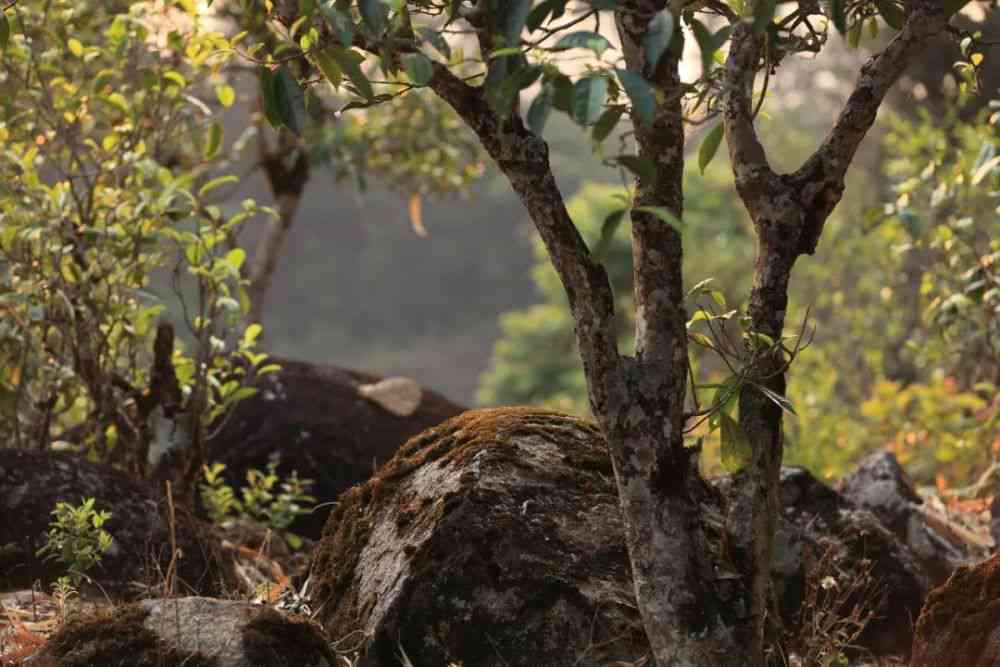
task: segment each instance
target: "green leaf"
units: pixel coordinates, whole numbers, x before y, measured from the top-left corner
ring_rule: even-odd
[[[730,30],[728,26],[713,35],[704,24],[696,19],[691,19],[690,24],[693,33],[701,51],[703,71],[705,73],[710,72],[714,64],[714,56],[716,51],[722,44],[728,36]]]
[[[242,341],[242,347],[250,347],[254,345],[262,331],[262,326],[258,323],[252,323],[246,327]]]
[[[364,57],[359,54],[354,50],[340,47],[331,47],[330,52],[342,71],[346,74],[360,94],[370,101],[374,98],[374,92],[371,83],[360,67],[360,63],[364,61]]]
[[[591,136],[593,141],[600,143],[607,138],[617,125],[621,117],[625,111],[625,107],[619,105],[607,108],[598,120],[593,127]]]
[[[614,211],[607,215],[602,224],[600,237],[592,252],[595,258],[599,260],[605,257],[614,235],[629,209],[623,208]]]
[[[440,32],[431,27],[424,26],[418,29],[418,33],[422,40],[432,46],[446,58],[451,58],[451,48],[447,41]]]
[[[276,109],[282,124],[295,134],[300,135],[305,122],[304,91],[286,66],[282,65],[274,74],[274,84]]]
[[[9,22],[5,13],[0,10],[0,50],[6,49],[9,41],[10,33],[10,29]]]
[[[847,20],[845,4],[846,0],[830,0],[830,9],[831,19],[838,32],[844,35],[847,31]]]
[[[752,456],[752,448],[746,435],[738,422],[727,414],[720,412],[721,434],[721,462],[723,467],[727,472],[736,473],[750,463]]]
[[[343,74],[337,62],[328,50],[314,52],[312,56],[320,70],[331,85],[336,89],[341,85]]]
[[[526,20],[532,8],[533,0],[505,0],[501,5],[505,6],[503,20],[505,42],[505,46],[510,47],[516,47],[520,45],[521,34],[525,26]]]
[[[860,43],[863,31],[863,21],[858,21],[850,27],[847,36],[848,46],[852,49],[857,49]]]
[[[616,162],[638,177],[645,183],[652,183],[656,177],[656,166],[650,159],[628,154],[615,157]]]
[[[675,29],[675,18],[669,9],[664,9],[656,14],[649,23],[646,34],[643,40],[643,46],[649,71],[654,72],[659,61],[663,54],[669,46]]]
[[[203,151],[203,156],[205,160],[210,160],[217,156],[220,150],[222,144],[223,128],[219,121],[215,121],[210,125],[207,139]]]
[[[776,12],[777,0],[757,0],[754,7],[753,31],[758,34],[764,32],[771,23],[774,18]]]
[[[226,108],[231,107],[235,100],[235,91],[232,86],[227,84],[218,86],[215,89],[216,94],[219,101]]]
[[[716,429],[720,424],[722,414],[723,415],[731,416],[739,398],[740,376],[733,374],[728,377],[716,388],[711,403],[712,408],[714,411],[709,417],[709,426],[712,430]]]
[[[529,129],[537,136],[541,137],[547,120],[552,108],[553,104],[554,93],[552,88],[549,84],[545,84],[532,102],[527,113],[527,121]]]
[[[228,252],[222,261],[225,264],[237,272],[241,268],[246,257],[246,252],[241,248],[234,248]]]
[[[333,2],[329,0],[321,4],[321,10],[323,15],[337,40],[345,47],[351,46],[353,39],[354,26],[350,16],[338,10]]]
[[[876,0],[876,5],[880,13],[888,26],[898,31],[902,28],[905,21],[905,14],[904,9],[891,0]]]
[[[564,35],[553,47],[556,50],[566,50],[574,48],[588,49],[592,51],[599,57],[608,49],[612,47],[609,41],[603,36],[598,33],[590,31],[578,31]]]
[[[554,91],[553,98],[553,107],[572,117],[573,111],[574,87],[573,82],[564,74],[560,73],[547,79],[552,86]]]
[[[724,133],[724,124],[720,121],[713,128],[702,141],[699,149],[698,162],[700,171],[703,175],[705,170],[715,157],[722,140]]]
[[[587,126],[594,124],[600,116],[607,91],[607,81],[601,76],[588,76],[577,81],[573,90],[573,117],[580,125]]]
[[[386,25],[385,6],[380,0],[358,0],[358,7],[362,20],[365,25],[375,37],[380,37],[385,29]]]
[[[491,107],[499,114],[504,116],[508,115],[514,110],[519,98],[520,91],[534,83],[541,76],[542,68],[536,65],[527,66],[523,64],[523,58],[507,58],[493,62],[485,84],[487,91],[487,96]],[[497,84],[496,82],[504,72],[511,72]]]
[[[260,73],[260,92],[266,118],[271,126],[276,129],[282,127],[282,121],[278,109],[277,93],[275,83],[276,78],[274,72],[263,66]]]
[[[760,391],[769,399],[784,411],[793,415],[797,415],[791,402],[784,396],[768,388],[755,383],[754,387]]]
[[[212,191],[222,186],[239,182],[238,176],[230,175],[221,176],[211,180],[204,184],[198,191],[198,196],[203,197]]]
[[[653,215],[663,222],[680,231],[683,226],[683,221],[665,207],[659,206],[639,206],[633,210],[646,213]]]
[[[536,31],[547,19],[552,20],[560,18],[564,13],[568,0],[546,0],[533,8],[526,18],[525,25],[529,31]]]
[[[632,103],[632,108],[635,116],[644,123],[651,124],[654,119],[656,103],[654,91],[644,78],[633,72],[628,70],[616,68],[615,72],[623,86]]]
[[[407,53],[402,56],[402,62],[404,70],[412,83],[417,86],[425,86],[430,82],[434,74],[433,64],[426,56],[418,52],[416,53]]]

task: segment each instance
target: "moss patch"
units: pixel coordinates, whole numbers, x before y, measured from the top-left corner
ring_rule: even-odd
[[[218,664],[216,660],[196,655],[181,654],[165,647],[155,634],[142,625],[149,613],[139,605],[135,604],[100,612],[72,620],[48,641],[44,650],[45,655],[53,657],[60,667],[88,667],[96,665],[150,667],[214,667]]]
[[[980,660],[987,649],[987,641],[1000,625],[1000,555],[977,565],[958,568],[946,583],[932,591],[928,596],[916,626],[916,638],[914,644],[914,664],[919,664],[915,658],[926,650],[925,658],[948,658],[950,664],[974,665],[985,664]]]
[[[298,615],[285,615],[271,608],[265,608],[250,621],[243,630],[244,651],[252,664],[270,667],[302,667],[319,664],[324,660],[332,667],[337,664],[336,657],[329,648],[318,625],[306,617]]]

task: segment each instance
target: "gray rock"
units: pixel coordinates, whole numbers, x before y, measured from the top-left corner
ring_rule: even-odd
[[[970,562],[974,556],[962,545],[953,543],[928,524],[919,506],[924,502],[916,492],[911,481],[893,454],[883,451],[869,456],[860,463],[856,470],[841,481],[840,490],[845,498],[857,506],[870,511],[909,548],[929,574],[934,585],[941,583],[959,566]]]
[[[216,667],[335,667],[336,661],[318,625],[303,617],[283,614],[273,609],[246,602],[189,597],[166,599],[152,599],[71,621],[52,637],[31,664],[40,666],[81,667],[88,665],[146,667],[171,667],[185,665],[209,665]]]

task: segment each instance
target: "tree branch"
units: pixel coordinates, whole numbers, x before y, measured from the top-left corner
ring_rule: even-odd
[[[842,197],[845,176],[861,141],[873,124],[882,101],[910,62],[926,45],[928,39],[944,29],[950,19],[943,11],[940,0],[911,0],[908,4],[908,14],[904,25],[882,52],[872,57],[862,68],[857,82],[831,131],[819,147],[791,177],[794,188],[799,189],[806,208],[805,230],[800,241],[800,253],[813,254],[825,221]]]
[[[762,44],[762,36],[754,33],[751,25],[742,20],[734,30],[723,79],[723,97],[725,133],[737,189],[747,204],[756,199],[776,177],[767,159],[765,150],[759,139],[754,126],[754,111],[752,101],[753,87],[759,63]]]

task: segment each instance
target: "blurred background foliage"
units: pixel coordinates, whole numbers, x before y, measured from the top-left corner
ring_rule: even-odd
[[[65,394],[53,404],[71,427],[94,412],[69,349],[42,355],[52,320],[66,314],[59,295],[81,289],[62,248],[80,244],[73,224],[112,230],[148,198],[143,235],[94,235],[90,253],[107,253],[101,298],[88,317],[102,350],[100,384],[117,373],[133,388],[146,386],[152,322],[162,313],[184,322],[169,273],[185,253],[148,250],[158,237],[197,230],[179,218],[232,219],[248,196],[264,205],[274,201],[251,144],[259,134],[280,145],[259,117],[257,68],[217,56],[231,46],[192,2],[20,2],[7,11],[10,29],[0,71],[0,151],[3,155],[0,220],[7,264],[0,266],[0,307],[6,308],[0,359],[7,417],[44,412],[53,385]],[[789,389],[798,416],[787,420],[788,462],[806,464],[823,477],[835,477],[872,450],[889,446],[920,482],[964,486],[991,463],[998,449],[999,313],[997,108],[987,107],[1000,67],[953,73],[951,64],[963,54],[930,47],[899,87],[850,176],[847,195],[827,225],[817,256],[799,260],[793,282],[790,327],[807,320],[813,341],[792,366]],[[314,166],[275,274],[260,340],[271,353],[415,378],[463,404],[542,403],[585,415],[587,406],[566,300],[520,205],[461,124],[430,96],[409,94],[373,108],[326,114],[336,98],[310,100],[315,117],[286,159],[307,151]],[[754,242],[722,152],[704,175],[692,169],[686,176],[685,269],[690,286],[709,277],[732,309],[748,293]],[[795,166],[824,133],[865,53],[839,44],[822,64],[803,58],[783,65],[759,125],[777,165]],[[618,170],[605,167],[586,134],[559,115],[545,129],[559,185],[570,200],[570,213],[592,248],[600,242],[602,224],[624,190]],[[251,206],[204,260],[251,260],[268,210]],[[604,250],[619,302],[623,348],[630,328],[628,227],[623,225]],[[692,364],[699,384],[723,379],[718,360],[698,352]],[[224,298],[240,297],[240,276],[229,270],[215,282]],[[228,349],[239,349],[241,326],[219,313]],[[157,197],[173,182],[192,206],[182,209]],[[981,98],[963,97],[963,76],[984,78]],[[96,191],[99,209],[79,209],[70,193]],[[705,437],[705,467],[717,469],[716,443],[697,430],[691,438]],[[91,184],[57,175],[80,170],[80,161],[101,178]],[[39,383],[26,412],[11,401],[25,401],[28,368]],[[200,198],[198,189],[224,173],[238,177],[219,186]],[[216,1],[229,20],[241,21],[240,4]],[[12,313],[22,318],[24,339],[11,343]],[[121,398],[112,391],[99,397],[110,415]],[[706,127],[693,127],[689,150],[695,151]],[[36,68],[48,87],[23,83]],[[126,55],[142,66],[117,67]]]
[[[789,394],[798,415],[787,420],[788,463],[805,465],[827,478],[842,475],[862,457],[883,446],[895,452],[918,482],[963,486],[991,463],[1000,447],[1000,401],[995,394],[1000,375],[1000,268],[997,111],[992,108],[974,120],[891,117],[883,143],[885,158],[873,173],[856,171],[848,188],[851,194],[829,220],[817,256],[799,261],[793,283],[789,322],[805,322],[813,342],[795,361],[790,374]],[[576,355],[566,299],[536,237],[532,275],[541,302],[500,316],[501,335],[476,396],[480,403],[542,403],[581,414],[588,413],[586,392]],[[686,178],[685,269],[693,282],[710,277],[732,306],[747,295],[754,254],[749,223],[729,185],[728,166],[719,161],[703,177],[691,169]],[[614,186],[584,184],[570,200],[570,213],[590,245],[596,244],[605,217],[616,205]],[[620,296],[623,334],[632,324],[628,301],[631,261],[627,230],[618,231],[605,259]],[[803,132],[785,124],[780,132],[771,131],[769,147],[776,152],[795,151],[806,139]],[[698,384],[725,379],[712,358],[701,352]],[[711,472],[718,469],[717,443],[708,437],[703,465]]]

